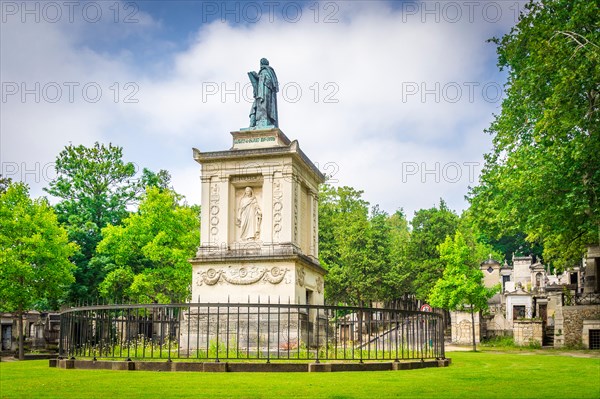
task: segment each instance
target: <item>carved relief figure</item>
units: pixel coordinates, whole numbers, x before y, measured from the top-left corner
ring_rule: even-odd
[[[236,224],[240,229],[240,239],[243,241],[251,241],[259,239],[260,235],[260,227],[262,220],[262,212],[259,206],[257,199],[254,195],[253,191],[251,187],[246,187],[245,192],[240,201],[237,216]]]

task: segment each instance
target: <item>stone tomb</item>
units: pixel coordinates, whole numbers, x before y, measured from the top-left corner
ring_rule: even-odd
[[[318,261],[318,185],[324,181],[324,176],[300,149],[297,141],[291,142],[278,127],[264,130],[233,131],[233,146],[230,150],[204,153],[194,148],[194,158],[202,167],[201,244],[195,258],[191,260],[193,272],[192,301],[211,302],[257,302],[266,303],[279,301],[296,304],[323,304],[324,272]]]
[[[201,166],[202,197],[201,202],[201,244],[195,257],[191,261],[193,270],[192,289],[192,301],[205,304],[230,303],[324,305],[324,276],[326,272],[318,263],[318,187],[324,180],[324,176],[302,151],[297,141],[290,141],[278,127],[232,131],[233,147],[227,151],[204,152],[194,149],[194,158]],[[203,312],[195,315],[193,311],[185,317],[185,322],[195,325],[208,321]],[[318,316],[311,311],[300,317],[296,315],[291,318],[300,323],[307,321],[312,325]],[[195,335],[189,341],[200,341]]]

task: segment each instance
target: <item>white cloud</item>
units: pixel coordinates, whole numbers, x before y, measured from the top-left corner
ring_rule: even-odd
[[[486,102],[481,90],[486,83],[501,84],[500,75],[490,68],[495,58],[494,48],[484,40],[506,29],[510,22],[489,23],[483,20],[451,22],[421,22],[421,15],[408,15],[381,2],[341,2],[337,13],[338,23],[314,23],[311,13],[294,24],[280,18],[271,24],[265,17],[259,23],[234,25],[218,21],[198,27],[184,51],[166,54],[167,59],[139,64],[133,50],[122,42],[109,52],[105,42],[95,43],[91,33],[103,32],[110,38],[122,38],[147,45],[148,37],[155,37],[162,47],[169,44],[159,38],[164,25],[141,12],[143,24],[58,24],[9,22],[2,27],[2,73],[3,91],[11,81],[31,87],[39,81],[42,88],[49,82],[78,82],[73,103],[62,99],[54,105],[44,98],[37,104],[29,94],[22,103],[19,93],[2,101],[1,152],[3,171],[18,180],[24,169],[13,171],[16,164],[33,170],[35,162],[49,163],[68,142],[90,144],[96,140],[125,146],[125,154],[140,166],[171,171],[175,188],[193,202],[199,202],[198,168],[191,156],[191,146],[207,151],[228,149],[231,144],[229,132],[247,125],[248,104],[240,90],[248,83],[246,72],[257,69],[260,57],[268,57],[284,90],[279,97],[280,128],[292,139],[298,139],[305,153],[322,167],[337,168],[338,183],[365,190],[364,198],[392,213],[402,206],[410,217],[416,209],[433,206],[442,196],[452,208],[463,209],[466,187],[475,183],[466,177],[457,180],[443,175],[451,169],[440,169],[438,183],[432,172],[421,177],[423,166],[429,170],[456,162],[466,172],[464,162],[482,162],[482,153],[489,148],[489,138],[482,133],[500,102]],[[87,100],[80,89],[90,81],[102,88],[102,98],[96,104]],[[31,174],[24,176],[37,196],[45,184]],[[416,163],[421,170],[409,175],[405,169]],[[139,103],[123,102],[127,94]]]

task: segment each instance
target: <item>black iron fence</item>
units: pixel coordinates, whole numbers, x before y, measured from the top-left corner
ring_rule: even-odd
[[[562,302],[563,306],[591,305],[600,305],[600,293],[592,293],[582,294],[578,293],[574,295],[570,293],[562,293]]]
[[[246,304],[192,303],[188,304],[146,304],[89,306],[72,308],[61,312],[59,356],[67,357],[103,359],[150,359],[216,361],[232,359],[292,360],[353,360],[357,361],[423,359],[445,358],[442,316],[438,313],[364,307],[250,303]]]

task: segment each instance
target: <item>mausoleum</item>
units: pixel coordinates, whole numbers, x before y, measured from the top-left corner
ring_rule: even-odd
[[[323,304],[325,271],[318,262],[318,185],[324,181],[324,176],[303,152],[296,140],[290,141],[280,129],[274,126],[269,128],[232,131],[233,145],[228,151],[204,152],[194,149],[194,158],[201,166],[202,202],[201,225],[201,244],[195,258],[191,260],[193,267],[192,300],[200,302],[279,302],[301,304]]]

